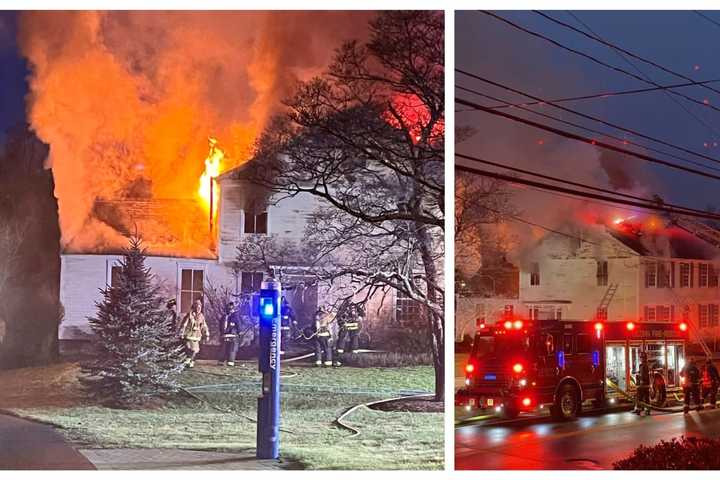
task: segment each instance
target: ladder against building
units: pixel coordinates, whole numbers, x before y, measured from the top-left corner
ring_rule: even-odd
[[[677,225],[695,235],[716,247],[720,248],[720,231],[705,224],[699,221],[682,216],[679,216],[674,220]]]
[[[713,354],[712,350],[710,349],[700,331],[699,327],[689,314],[687,317],[682,319],[688,324],[690,334],[695,338],[705,354],[707,358],[712,358]],[[672,294],[683,311],[690,308],[690,304],[683,296],[679,295],[674,288],[669,288]]]
[[[597,309],[596,319],[601,320],[607,320],[607,315],[609,306],[617,291],[620,285],[616,283],[611,283],[606,290]]]

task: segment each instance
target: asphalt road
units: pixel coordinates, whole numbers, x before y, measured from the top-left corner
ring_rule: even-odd
[[[65,441],[63,437],[50,426],[6,415],[0,415],[0,470],[83,470],[96,468],[89,461]]]
[[[712,410],[707,409],[700,412],[664,414],[657,413],[649,417],[642,417],[626,412],[583,417],[571,422],[533,421],[517,421],[494,426],[471,425],[455,428],[455,468],[459,470],[502,469],[612,469],[612,463],[629,455],[640,444],[651,445],[660,441],[682,436],[720,436],[720,409]]]

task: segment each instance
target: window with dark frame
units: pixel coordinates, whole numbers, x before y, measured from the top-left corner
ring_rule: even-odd
[[[708,286],[711,287],[718,287],[719,283],[719,277],[718,272],[719,274],[717,267],[713,264],[709,264],[708,267]]]
[[[530,285],[533,286],[539,286],[540,284],[540,270],[539,263],[533,261],[530,265]]]
[[[693,263],[680,263],[679,270],[679,286],[682,288],[693,288]]]
[[[708,327],[717,327],[719,322],[719,304],[709,304],[708,315]]]
[[[700,304],[702,305],[698,305],[698,314],[699,324],[700,328],[704,328],[708,326],[708,318],[709,314],[708,310],[708,305],[706,305]]]
[[[645,287],[657,287],[657,262],[650,262],[645,264]]]
[[[421,304],[410,297],[400,290],[396,290],[395,300],[396,302],[396,323],[401,326],[416,325],[420,324],[422,322],[421,313]]]
[[[608,261],[597,261],[597,270],[596,274],[597,278],[597,286],[608,286]]]
[[[180,312],[185,313],[189,311],[194,301],[198,299],[203,299],[204,291],[204,270],[200,269],[189,269],[181,269],[180,302]]]
[[[118,285],[119,281],[119,277],[122,271],[122,267],[118,265],[112,265],[111,268],[110,285],[111,287],[116,286]]]
[[[699,263],[698,266],[698,287],[707,287],[709,278],[709,265],[705,263]]]
[[[256,214],[251,212],[245,212],[244,233],[247,234],[267,234],[268,230],[267,222],[268,218],[267,212],[264,212]]]
[[[246,294],[256,292],[260,290],[263,279],[263,272],[241,272],[241,293]]]

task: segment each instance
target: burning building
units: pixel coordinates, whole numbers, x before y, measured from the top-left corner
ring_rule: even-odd
[[[604,225],[582,226],[572,223],[548,233],[528,247],[515,261],[519,269],[518,297],[475,299],[476,308],[457,320],[456,336],[473,331],[475,321],[493,323],[507,313],[516,314],[537,320],[565,319],[594,321],[671,322],[685,321],[690,327],[692,336],[704,349],[717,350],[720,333],[720,231],[687,217],[667,218],[637,216],[608,222]]]

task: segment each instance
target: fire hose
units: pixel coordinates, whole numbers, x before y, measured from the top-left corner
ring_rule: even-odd
[[[623,396],[627,399],[634,402],[639,405],[645,408],[661,412],[668,413],[679,413],[683,411],[682,408],[674,408],[660,407],[650,404],[643,402],[637,402],[635,397],[628,392],[620,388],[616,383],[611,380],[606,378],[606,382],[608,386],[614,389]]]
[[[431,397],[435,395],[429,392],[428,394],[424,394],[403,396],[358,404],[349,408],[338,417],[337,417],[333,423],[344,429],[348,430],[352,433],[349,437],[355,437],[360,435],[361,431],[343,422],[344,419],[358,409],[363,407],[370,408],[370,407],[385,403],[389,403],[395,401],[407,399]]]

